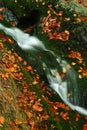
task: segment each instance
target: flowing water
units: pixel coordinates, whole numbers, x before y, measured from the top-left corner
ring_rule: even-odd
[[[37,62],[39,66],[39,70],[41,67],[41,71],[42,75],[44,72],[49,83],[49,86],[57,93],[58,93],[61,98],[65,103],[71,107],[71,109],[76,110],[80,113],[86,115],[87,115],[87,107],[84,99],[81,95],[80,97],[79,87],[77,81],[77,75],[73,68],[68,64],[65,60],[61,59],[61,57],[55,54],[50,50],[46,49],[42,41],[41,41],[36,37],[28,35],[30,34],[25,33],[19,29],[15,27],[10,28],[3,26],[5,25],[0,24],[0,30],[4,31],[7,35],[11,36],[17,43],[18,45],[23,51],[28,52],[32,55],[31,58],[32,59],[31,62],[36,65]],[[38,68],[38,66],[35,67]],[[82,105],[83,104],[85,105]]]

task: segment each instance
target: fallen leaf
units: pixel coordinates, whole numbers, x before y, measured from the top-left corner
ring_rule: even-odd
[[[32,71],[32,67],[30,66],[28,66],[26,67],[27,71]]]
[[[15,42],[13,40],[8,37],[7,40],[8,43],[13,44]]]
[[[4,48],[3,47],[3,45],[0,41],[0,49]]]
[[[41,105],[39,100],[37,100],[33,106],[33,109],[40,112],[44,110],[43,109]]]
[[[21,125],[23,123],[17,119],[13,122],[17,125]]]
[[[3,20],[3,16],[4,15],[0,14],[0,20]]]
[[[71,63],[73,66],[77,64],[74,62]]]
[[[3,125],[5,121],[5,118],[2,116],[0,116],[0,124]]]
[[[82,130],[87,130],[87,124],[84,124]]]
[[[26,66],[27,64],[26,60],[25,62],[24,60],[23,65]]]
[[[33,116],[33,113],[31,112],[26,112],[27,115],[30,120]]]
[[[35,82],[34,80],[32,84],[34,85],[38,84],[38,81],[35,80]]]

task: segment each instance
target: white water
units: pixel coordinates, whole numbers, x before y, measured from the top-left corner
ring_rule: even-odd
[[[61,98],[66,104],[70,106],[71,109],[78,111],[78,112],[87,116],[87,111],[85,107],[81,106],[79,95],[79,89],[77,83],[76,77],[76,73],[75,72],[65,60],[63,60],[58,56],[53,53],[49,50],[43,45],[42,41],[41,41],[37,38],[33,36],[28,35],[30,34],[25,33],[19,29],[15,27],[9,28],[6,27],[1,24],[0,25],[0,30],[3,30],[6,34],[10,36],[16,41],[18,45],[22,50],[31,52],[36,59],[35,63],[37,60],[38,59],[38,63],[39,62],[42,64],[43,70],[44,71],[49,82],[50,87],[56,92],[58,93]],[[42,58],[41,60],[37,58],[40,56],[42,56]],[[64,73],[64,78],[61,77],[61,74]],[[67,95],[70,94],[70,96]]]

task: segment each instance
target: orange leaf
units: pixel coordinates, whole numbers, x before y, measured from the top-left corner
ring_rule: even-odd
[[[82,130],[87,130],[87,124],[84,124]]]
[[[21,125],[23,123],[17,119],[14,121],[16,125]]]
[[[75,19],[79,22],[83,21],[87,21],[87,17],[82,17]]]
[[[7,37],[7,42],[10,42],[8,43],[13,44],[14,42],[12,39],[8,38]]]
[[[10,72],[15,72],[15,68],[14,67],[10,67],[12,68],[9,68]]]
[[[3,45],[0,41],[0,49],[4,48],[3,47]]]
[[[3,125],[5,121],[5,118],[2,116],[0,116],[0,125]]]
[[[26,112],[27,115],[29,119],[33,117],[33,116],[32,112]]]
[[[39,117],[37,117],[40,122],[43,121],[48,120],[49,116],[50,115],[43,115],[38,118]]]
[[[70,38],[69,37],[70,34],[68,30],[65,30],[65,31],[58,34],[60,35],[56,38],[62,40],[62,41],[66,41]]]
[[[28,71],[32,71],[32,67],[31,66],[27,66],[26,68]]]
[[[43,107],[42,109],[39,99],[38,102],[37,100],[33,106],[33,109],[40,112],[43,111]]]
[[[15,51],[14,53],[14,56],[17,57],[18,57],[18,55]]]
[[[27,64],[26,60],[25,62],[24,60],[23,65],[26,66]]]
[[[35,122],[32,120],[29,121],[29,122],[32,128],[30,129],[33,130],[34,130]]]
[[[18,60],[21,62],[23,60],[22,57],[18,56]]]

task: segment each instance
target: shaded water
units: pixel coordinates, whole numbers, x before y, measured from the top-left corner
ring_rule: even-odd
[[[1,24],[0,25],[0,29],[4,31],[7,35],[11,36],[17,43],[20,48],[24,51],[26,52],[26,51],[30,53],[31,55],[31,62],[36,65],[36,64],[38,61],[39,69],[41,68],[41,73],[45,73],[46,76],[49,83],[49,85],[53,90],[57,92],[63,101],[71,107],[71,109],[76,110],[80,113],[87,115],[87,108],[84,98],[80,96],[79,88],[77,82],[77,77],[76,73],[72,67],[71,69],[71,67],[65,60],[61,59],[61,57],[55,54],[51,51],[47,49],[46,48],[43,43],[42,41],[41,41],[37,38],[33,36],[28,35],[30,34],[25,33],[19,29],[15,27],[9,28],[6,27]],[[35,67],[38,68],[38,66]],[[85,103],[82,103],[83,102]],[[83,104],[85,105],[82,105]]]

